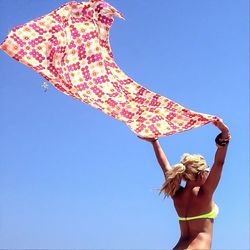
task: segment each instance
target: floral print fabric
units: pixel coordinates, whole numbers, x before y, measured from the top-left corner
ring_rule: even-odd
[[[215,116],[194,112],[165,97],[151,91],[137,83],[123,72],[114,61],[109,41],[109,31],[113,21],[113,15],[123,19],[122,14],[109,4],[101,0],[91,0],[87,2],[68,2],[49,14],[31,21],[23,25],[13,28],[1,45],[1,49],[15,59],[30,67],[40,74],[60,91],[96,108],[109,115],[126,123],[133,132],[142,137],[155,137],[168,135],[198,127],[215,120]]]

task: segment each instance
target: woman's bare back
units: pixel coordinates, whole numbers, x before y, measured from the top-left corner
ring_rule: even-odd
[[[211,247],[212,236],[213,226],[213,219],[203,218],[201,219],[187,220],[179,221],[180,228],[181,234],[180,238],[177,244],[173,249],[210,249]],[[180,189],[173,198],[175,208],[179,217],[193,217],[198,215],[205,214],[209,213],[212,209],[214,204],[211,198],[204,193],[200,187],[194,187],[193,189],[181,188]]]

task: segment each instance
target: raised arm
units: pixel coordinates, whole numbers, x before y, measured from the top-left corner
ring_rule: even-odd
[[[153,147],[157,160],[162,170],[165,177],[166,178],[167,171],[168,172],[171,168],[171,167],[165,154],[157,138],[146,138],[138,137],[140,138],[147,141],[151,143]]]
[[[204,191],[205,191],[212,196],[217,187],[220,180],[224,163],[226,156],[228,145],[230,139],[230,135],[228,127],[220,120],[219,120],[214,123],[215,127],[216,126],[220,129],[221,133],[216,137],[217,148],[214,159],[214,162],[208,177],[206,181],[203,186]]]

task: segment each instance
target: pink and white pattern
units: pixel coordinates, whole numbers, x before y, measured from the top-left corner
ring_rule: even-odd
[[[198,127],[216,120],[215,116],[194,112],[165,97],[150,91],[126,75],[117,65],[114,60],[109,42],[109,31],[113,21],[113,16],[123,18],[122,14],[109,4],[101,0],[91,0],[87,2],[68,2],[49,14],[31,21],[23,25],[13,28],[1,45],[2,49],[12,57],[30,67],[40,74],[60,91],[96,108],[109,115],[126,123],[133,132],[143,137],[152,137],[168,135]]]

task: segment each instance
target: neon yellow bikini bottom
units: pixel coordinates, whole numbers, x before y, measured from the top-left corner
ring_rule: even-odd
[[[214,206],[211,212],[204,214],[196,216],[190,217],[179,217],[178,219],[181,221],[195,220],[198,219],[215,219],[217,216],[219,212],[219,209],[217,205],[215,203]]]

